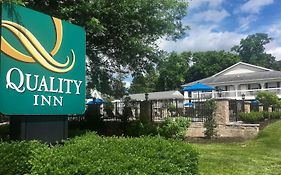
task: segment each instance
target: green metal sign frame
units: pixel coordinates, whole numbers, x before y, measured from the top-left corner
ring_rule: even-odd
[[[63,115],[80,114],[84,112],[85,107],[85,32],[83,28],[24,7],[9,3],[1,3],[1,44],[0,67],[0,112],[7,115]]]

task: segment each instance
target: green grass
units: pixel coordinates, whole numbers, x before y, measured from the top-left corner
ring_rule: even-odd
[[[240,175],[248,175],[246,174],[255,175],[265,175],[263,174],[272,175],[281,175],[281,121],[278,121],[270,125],[260,132],[258,136],[254,139],[250,141],[235,143],[224,143],[202,144],[193,144],[198,150],[200,154],[199,163],[199,173],[202,174],[209,174],[207,175],[216,174],[214,175],[221,174],[226,175],[231,174]]]

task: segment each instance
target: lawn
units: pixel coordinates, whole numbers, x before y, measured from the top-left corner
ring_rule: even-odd
[[[193,144],[198,150],[200,154],[199,163],[199,170],[200,174],[221,174],[225,175],[226,174],[245,175],[249,174],[254,175],[260,174],[275,175],[281,175],[281,120],[270,125],[263,130],[259,133],[258,137],[252,140],[244,142],[230,143],[221,143],[199,144]]]

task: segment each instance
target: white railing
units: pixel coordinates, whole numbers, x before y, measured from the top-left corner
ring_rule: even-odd
[[[254,99],[258,92],[261,91],[266,91],[274,93],[280,98],[281,98],[281,88],[270,88],[266,89],[259,89],[243,90],[225,91],[217,92],[219,91],[207,92],[193,92],[191,98],[186,98],[185,96],[185,99],[193,99],[195,100],[199,98],[202,99],[207,99],[224,97],[236,99],[242,99],[242,97],[243,93],[245,95],[245,99]]]

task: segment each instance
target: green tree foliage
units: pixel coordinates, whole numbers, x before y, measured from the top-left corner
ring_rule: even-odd
[[[191,57],[191,52],[185,52],[179,53],[173,52],[169,55],[158,64],[157,68],[159,72],[159,76],[157,81],[156,84],[156,90],[159,91],[163,91],[179,89],[181,85],[185,83],[186,81],[185,77],[189,68],[189,61]]]
[[[113,86],[107,85],[116,83],[115,75],[120,73],[135,72],[143,72],[148,64],[157,63],[160,53],[159,49],[156,42],[159,38],[166,37],[169,39],[177,39],[184,34],[187,27],[182,24],[181,19],[187,14],[186,10],[188,3],[180,0],[144,0],[136,1],[116,0],[112,1],[102,0],[46,0],[42,1],[30,0],[24,0],[26,6],[66,20],[78,25],[83,26],[86,30],[86,51],[89,58],[90,74],[90,81],[89,85],[91,88],[95,87],[100,91],[111,95],[115,94]]]
[[[187,82],[190,82],[205,78],[213,75],[240,61],[239,57],[236,55],[228,52],[222,51],[208,51],[204,52],[197,52],[192,55],[192,58],[193,64],[187,72],[186,79]]]
[[[281,102],[276,94],[270,92],[264,91],[260,91],[257,93],[256,100],[258,100],[261,104],[262,102],[262,104],[265,108],[266,110],[269,106],[273,105],[272,106],[276,108],[281,108]]]
[[[281,60],[276,61],[278,60],[276,60],[272,66],[271,68],[275,70],[281,71]]]
[[[171,53],[166,55],[160,60],[158,65],[156,66],[150,66],[150,67],[146,69],[148,70],[146,74],[139,74],[135,76],[132,82],[132,84],[129,91],[131,93],[140,93],[158,91],[172,90],[179,89],[182,84],[186,82],[185,78],[187,71],[189,67],[189,60],[191,56],[191,52],[185,52],[179,53],[173,52]]]
[[[143,93],[156,91],[155,84],[157,82],[158,76],[156,69],[155,70],[154,66],[150,65],[145,74],[141,73],[135,74],[134,76],[134,80],[133,78],[132,83],[129,89],[129,93],[133,94],[138,93]]]
[[[181,89],[181,85],[185,83],[205,78],[225,69],[230,66],[240,61],[239,56],[235,55],[235,54],[223,51],[208,51],[206,52],[198,52],[194,53],[188,52],[177,53],[173,52],[168,55],[162,59],[155,69],[149,73],[143,76],[135,77],[133,81],[132,86],[129,92],[140,93],[156,91],[163,91]],[[193,63],[190,67],[190,62],[191,60]]]
[[[234,46],[231,50],[237,52],[243,62],[265,67],[270,68],[272,67],[274,62],[275,62],[275,57],[270,54],[265,53],[265,45],[269,43],[272,39],[267,34],[263,33],[255,33],[257,34],[250,35],[246,37],[247,38],[241,40],[239,45]]]

